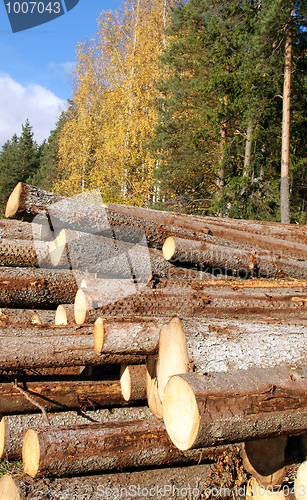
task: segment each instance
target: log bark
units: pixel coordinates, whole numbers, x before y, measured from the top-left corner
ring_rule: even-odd
[[[39,241],[34,242],[26,240],[0,239],[0,266],[17,267],[31,267],[52,268],[52,266],[48,250],[46,243]]]
[[[46,411],[51,412],[62,411],[76,409],[90,409],[123,404],[125,401],[121,393],[121,385],[119,380],[101,380],[96,377],[92,377],[91,380],[84,379],[80,376],[68,377],[61,377],[58,381],[55,375],[50,379],[33,380],[33,376],[30,380],[24,379],[18,379],[18,385],[25,391],[20,393],[13,383],[4,382],[0,384],[1,410],[4,415],[31,413],[41,411],[31,400],[27,398],[24,392],[28,393],[30,398],[40,405],[44,406]],[[144,394],[138,394],[132,390],[130,401],[139,402],[145,400]]]
[[[34,369],[41,367],[76,366],[89,365],[116,364],[126,363],[133,364],[138,364],[144,362],[145,356],[130,354],[105,354],[98,356],[95,352],[93,346],[92,332],[89,326],[85,331],[73,334],[67,333],[63,334],[63,327],[59,329],[61,333],[57,335],[52,331],[52,335],[45,335],[44,329],[38,330],[38,334],[34,336],[34,328],[30,337],[24,333],[19,336],[8,335],[0,337],[0,365],[2,370],[7,370]]]
[[[99,317],[96,321],[94,327],[94,346],[96,354],[108,353],[152,354],[158,352],[159,334],[165,320],[160,318],[105,318]]]
[[[193,466],[162,468],[125,473],[109,474],[82,477],[34,480],[27,476],[15,477],[8,475],[3,476],[0,480],[0,494],[7,500],[40,500],[48,495],[54,500],[83,500],[87,498],[94,500],[122,495],[122,498],[127,498],[128,493],[137,500],[144,500],[144,496],[149,492],[157,497],[163,495],[166,499],[178,494],[183,498],[188,494],[192,498],[198,498],[202,492],[209,494],[212,490],[212,467],[206,463]],[[231,485],[232,471],[227,474]]]
[[[32,319],[34,314],[38,315],[42,324],[54,324],[54,310],[32,309],[23,309],[5,308],[1,308],[0,317],[0,321],[8,325],[16,323],[20,323],[24,324],[24,325],[28,323],[33,324],[33,320]]]
[[[297,321],[292,324],[288,321],[275,321],[271,323],[267,320],[261,321],[237,319],[219,320],[200,318],[182,319],[182,324],[187,340],[187,347],[188,357],[194,370],[202,373],[217,372],[226,372],[256,368],[266,368],[281,365],[307,364],[307,351],[305,347],[307,338],[307,327],[305,322]]]
[[[274,314],[274,317],[299,317],[305,315],[304,306],[307,296],[304,286],[306,281],[294,281],[289,288],[283,288],[283,283],[288,285],[288,282],[267,280],[235,282],[229,281],[212,281],[172,280],[160,280],[157,284],[154,280],[146,284],[136,284],[129,280],[99,280],[97,287],[92,286],[86,289],[79,289],[75,298],[75,320],[77,324],[88,323],[94,323],[99,316],[158,316],[171,317],[175,314],[182,317],[209,315],[222,317],[238,314],[250,315],[261,314]]]
[[[167,431],[173,443],[181,450],[193,448],[279,436],[290,434],[295,435],[305,431],[307,424],[306,395],[307,382],[306,384],[307,367],[280,367],[224,373],[213,373],[202,375],[193,373],[174,376],[170,378],[164,393],[163,416]]]
[[[124,421],[98,424],[100,423],[59,427],[28,429],[24,437],[22,452],[24,472],[32,477],[48,476],[55,477],[77,475],[77,474],[110,470],[120,470],[134,467],[159,466],[168,463],[197,462],[201,457],[216,458],[220,450],[194,450],[183,453],[176,449],[170,442],[163,423],[156,419],[152,418],[142,420]]]
[[[23,268],[14,268],[6,267],[0,269],[0,307],[20,307],[24,308],[28,307],[45,308],[56,308],[61,303],[73,303],[76,294],[78,289],[76,278],[76,274],[65,270],[55,270]]]
[[[243,273],[247,276],[250,275],[267,278],[279,276],[289,276],[299,279],[307,277],[307,266],[305,262],[302,262],[302,254],[300,260],[288,259],[284,258],[281,253],[277,254],[269,251],[250,251],[220,244],[170,237],[165,240],[162,251],[165,258],[173,262],[182,262],[200,265],[202,269],[209,266],[215,270],[231,270],[235,272],[239,275]]]
[[[0,416],[0,459],[16,460],[20,460],[22,455],[22,447],[24,435],[29,428],[56,426],[72,426],[85,424],[89,424],[95,422],[99,423],[125,420],[129,420],[150,418],[150,413],[145,406],[140,408],[113,408],[112,413],[106,409],[95,410],[67,411],[52,413],[48,413],[49,426],[43,413],[26,415],[4,415]]]
[[[12,220],[0,219],[0,239],[8,239],[13,240],[11,239],[24,240],[40,240],[41,228],[42,226],[39,224],[34,224],[36,223],[31,224],[17,220]]]
[[[141,400],[146,400],[146,364],[138,365],[132,365],[122,364],[120,368],[120,380],[121,392],[123,397],[126,402]]]

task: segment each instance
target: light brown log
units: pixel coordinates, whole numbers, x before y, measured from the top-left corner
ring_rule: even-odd
[[[157,387],[161,402],[163,403],[164,397],[164,391],[169,378],[173,375],[187,373],[190,369],[187,347],[186,338],[180,319],[178,317],[174,317],[169,323],[163,325],[160,330],[159,341],[159,349],[157,365]]]
[[[155,416],[159,418],[163,418],[163,408],[161,400],[158,392],[156,372],[157,368],[157,356],[153,355],[147,355],[146,372],[146,392],[148,405],[151,411]]]
[[[291,433],[293,435],[303,433],[307,426],[306,396],[306,384],[307,367],[279,367],[255,370],[243,370],[239,372],[213,373],[202,375],[193,373],[171,376],[164,393],[163,417],[169,435],[174,444],[181,450],[213,445],[286,435]]]
[[[145,407],[139,408],[113,408],[112,413],[107,409],[91,410],[73,411],[68,411],[53,413],[48,413],[49,425],[45,417],[42,413],[26,415],[4,415],[0,416],[0,459],[15,460],[20,460],[22,455],[22,447],[24,435],[29,428],[56,426],[67,426],[106,422],[115,421],[150,418],[150,411]]]
[[[297,473],[295,481],[295,486],[296,494],[295,496],[296,500],[304,500],[306,499],[307,485],[307,461],[304,461],[299,467]]]
[[[13,370],[27,368],[50,367],[87,365],[118,364],[122,363],[137,364],[144,362],[145,356],[130,354],[104,354],[99,356],[94,352],[91,326],[87,328],[86,331],[74,334],[63,333],[63,326],[59,335],[54,334],[48,336],[39,331],[38,335],[33,334],[29,337],[24,334],[19,336],[10,335],[0,337],[0,367],[4,370]]]
[[[91,409],[124,404],[124,400],[121,393],[121,389],[120,380],[102,380],[94,376],[89,380],[82,377],[62,376],[57,379],[56,374],[46,380],[41,376],[36,378],[24,379],[18,380],[18,385],[30,396],[31,400],[27,398],[24,392],[20,392],[13,383],[3,382],[0,385],[1,411],[7,415],[15,413],[17,414],[32,413],[41,410],[30,401],[32,400],[42,406],[49,412],[62,411],[76,409]],[[145,400],[144,394],[138,394],[133,390],[131,396],[131,401],[138,402]]]
[[[44,475],[59,477],[74,475],[87,472],[94,472],[135,467],[154,466],[163,465],[167,463],[197,462],[200,458],[218,456],[220,450],[194,450],[182,453],[171,444],[162,422],[157,419],[152,418],[144,420],[122,421],[109,423],[80,425],[31,429],[27,431],[24,437],[22,453],[24,472],[32,477],[38,477]]]
[[[141,400],[146,400],[146,364],[138,365],[132,365],[122,364],[120,368],[120,378],[121,392],[123,397],[126,402]]]
[[[11,239],[0,239],[0,266],[23,267],[31,267],[52,268],[51,260],[50,259],[48,249],[45,242],[38,241],[32,242],[34,241]]]
[[[74,310],[74,305],[72,304],[60,304],[57,308],[56,310],[55,317],[54,321],[55,325],[66,325],[73,324],[75,323]]]
[[[260,485],[254,477],[249,479],[247,484],[246,491],[247,495],[245,497],[251,500],[262,500],[260,499],[267,500],[271,499],[274,500],[286,500],[286,498],[289,498],[289,493],[292,489],[287,485],[283,489],[275,491],[271,488]],[[287,494],[285,496],[283,491]]]
[[[28,476],[14,477],[7,474],[0,479],[0,498],[4,500],[41,500],[46,496],[50,496],[54,500],[83,500],[87,498],[98,500],[115,497],[119,495],[126,499],[130,493],[137,500],[144,500],[147,491],[167,498],[171,498],[178,494],[183,498],[188,495],[192,498],[199,498],[200,494],[205,491],[209,494],[212,489],[212,469],[209,463],[183,467],[160,468],[149,470],[96,475],[70,478],[47,479],[33,480]],[[231,492],[233,482],[231,473],[226,473],[227,479],[231,485],[229,489]]]
[[[61,303],[73,303],[75,295],[78,289],[75,274],[69,271],[63,270],[53,270],[30,268],[17,268],[4,267],[0,269],[0,307],[19,307],[54,308]]]
[[[13,220],[1,219],[0,222],[0,238],[3,239],[10,239],[10,240],[14,239],[21,240],[40,240],[41,229],[43,227],[39,224],[34,224],[36,223],[31,224],[17,220]]]
[[[275,317],[305,316],[304,304],[307,303],[307,294],[304,287],[306,281],[294,281],[291,286],[289,281],[266,280],[218,281],[184,280],[161,280],[157,284],[154,280],[147,284],[136,284],[129,280],[98,280],[97,287],[92,286],[86,289],[79,290],[75,298],[75,319],[77,324],[88,323],[94,323],[99,316],[172,316],[176,314],[182,317],[209,315],[216,316],[231,316],[236,314],[253,315],[257,314],[266,315],[273,313]]]
[[[111,353],[152,354],[158,352],[159,336],[161,328],[166,320],[159,318],[107,318],[99,317],[94,324],[94,346],[96,354],[107,353]]]

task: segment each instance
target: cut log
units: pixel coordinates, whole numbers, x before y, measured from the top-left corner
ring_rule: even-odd
[[[29,428],[56,426],[73,426],[83,424],[89,424],[95,422],[100,423],[114,421],[141,419],[150,418],[150,411],[145,407],[139,408],[114,408],[111,412],[106,409],[91,411],[82,409],[82,411],[68,411],[53,413],[48,413],[48,424],[45,417],[42,413],[27,415],[10,415],[0,416],[0,459],[16,460],[20,460],[22,455],[22,447],[24,435]]]
[[[307,277],[307,267],[306,263],[301,261],[302,257],[298,260],[284,258],[281,253],[277,254],[267,251],[249,251],[227,245],[221,245],[214,243],[191,240],[179,238],[169,237],[165,242],[162,249],[163,255],[167,260],[198,264],[203,268],[208,266],[217,270],[233,270],[239,275],[243,273],[247,276],[250,274],[267,278],[282,275],[300,279]]]
[[[168,324],[164,324],[160,330],[159,343],[159,351],[157,365],[157,387],[161,402],[163,403],[164,397],[164,391],[170,376],[178,374],[188,373],[190,367],[187,349],[186,337],[182,327],[181,321],[178,317],[174,317]]]
[[[163,408],[161,400],[158,391],[156,374],[157,366],[157,357],[154,355],[147,355],[146,372],[146,392],[148,405],[151,411],[155,416],[159,418],[163,418]]]
[[[52,266],[48,250],[45,242],[39,241],[34,242],[26,240],[0,239],[0,266],[23,267],[31,267],[52,268]]]
[[[166,320],[159,318],[105,318],[99,317],[96,321],[94,327],[94,346],[96,354],[107,353],[152,354],[158,352],[159,336],[161,328]]]
[[[128,402],[142,400],[146,400],[146,364],[138,365],[132,365],[122,364],[120,368],[120,382],[122,395],[125,401]]]
[[[271,323],[268,318],[262,321],[242,318],[238,319],[218,320],[202,318],[182,319],[182,324],[187,340],[188,357],[195,371],[204,373],[215,372],[225,372],[255,368],[263,368],[283,365],[307,364],[307,352],[306,348],[307,336],[307,326],[305,321],[298,320],[294,322],[273,320]]]
[[[270,438],[246,442],[242,444],[242,451],[243,463],[245,470],[256,478],[259,485],[266,487],[270,485],[274,486],[281,483],[285,474],[286,456],[286,449],[288,441],[288,436],[280,436],[278,437]]]
[[[53,270],[30,268],[14,268],[6,267],[0,269],[0,307],[18,307],[55,308],[61,303],[73,303],[78,288],[75,274],[65,270]]]
[[[18,380],[18,386],[22,388],[24,392],[20,392],[13,383],[0,383],[1,412],[7,415],[17,413],[18,414],[31,413],[39,411],[39,407],[34,404],[31,400],[44,407],[47,411],[52,412],[86,408],[91,409],[124,404],[124,400],[121,393],[121,386],[119,380],[102,380],[92,377],[90,381],[80,377],[60,377],[60,381],[56,379],[56,374],[51,379],[43,380],[24,379]],[[131,401],[136,402],[144,401],[144,395],[140,398],[133,390]],[[30,399],[27,398],[25,392],[30,395]]]
[[[171,317],[176,314],[181,317],[200,316],[231,316],[235,314],[253,315],[258,314],[265,315],[273,313],[275,317],[305,316],[304,304],[307,303],[307,295],[304,288],[305,281],[298,281],[288,287],[284,286],[290,282],[267,280],[244,280],[244,285],[239,282],[215,281],[181,280],[161,280],[157,284],[154,280],[147,284],[136,284],[129,280],[98,280],[97,286],[91,286],[86,289],[79,290],[75,298],[75,319],[77,324],[88,323],[94,323],[99,316],[157,316]]]
[[[34,329],[30,338],[24,334],[19,336],[4,336],[0,337],[0,366],[2,370],[16,370],[26,368],[30,369],[35,369],[39,367],[49,367],[91,365],[114,364],[119,364],[123,363],[132,364],[139,364],[145,361],[145,356],[130,354],[105,354],[98,356],[94,351],[91,331],[89,326],[83,333],[81,331],[75,334],[63,333],[63,326],[60,334],[45,335],[40,330],[38,335],[34,335]]]
[[[307,384],[306,380],[307,368],[303,367],[292,366],[253,370],[241,370],[240,372],[214,373],[203,375],[193,373],[171,376],[164,393],[163,417],[169,435],[174,444],[181,450],[193,448],[279,436],[289,434],[293,435],[302,433],[307,427],[306,392]]]
[[[75,323],[74,310],[74,305],[72,304],[60,304],[57,308],[56,310],[54,323],[56,324],[54,325],[66,325],[73,324]]]
[[[144,496],[149,493],[157,497],[162,495],[166,498],[171,498],[180,495],[183,499],[188,495],[192,498],[199,498],[202,492],[210,493],[212,489],[212,469],[209,463],[183,467],[161,468],[124,473],[68,478],[46,479],[34,480],[26,476],[16,477],[5,475],[0,480],[0,498],[4,500],[41,500],[48,496],[54,500],[72,499],[81,500],[88,498],[92,500],[100,500],[108,497],[112,498],[122,494],[122,498],[126,498],[129,493],[137,500],[144,500]],[[231,491],[233,483],[232,471],[226,474],[229,481]]]
[[[295,481],[295,489],[296,493],[295,496],[296,500],[305,500],[306,496],[307,488],[307,461],[304,461],[299,467],[297,473],[297,475]]]
[[[41,309],[37,310],[33,309],[23,309],[1,308],[0,315],[0,320],[4,322],[4,323],[8,325],[12,324],[21,323],[24,325],[28,323],[33,324],[33,316],[36,315],[40,317],[41,324],[53,324],[54,320],[54,310],[45,310]]]
[[[247,483],[246,492],[246,498],[253,500],[270,500],[268,499],[277,500],[286,500],[287,497],[289,497],[289,493],[291,489],[288,485],[284,489],[286,497],[283,490],[275,491],[271,487],[267,488],[263,485],[259,485],[256,479],[252,477]]]
[[[24,437],[22,452],[24,472],[34,478],[44,475],[53,477],[68,476],[88,472],[94,472],[144,466],[156,466],[168,463],[197,462],[202,458],[212,459],[217,458],[220,450],[194,450],[183,453],[179,452],[170,442],[163,423],[157,419],[152,418],[144,420],[123,421],[108,423],[99,423],[59,427],[28,429]]]
[[[3,239],[10,239],[10,240],[14,239],[21,240],[39,240],[41,232],[42,225],[33,223],[31,224],[17,220],[12,220],[0,219],[0,238]]]

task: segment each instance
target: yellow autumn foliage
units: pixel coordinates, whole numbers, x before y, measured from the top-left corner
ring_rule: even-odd
[[[165,44],[164,30],[167,22],[167,12],[172,0],[127,0],[121,8],[113,12],[102,12],[98,20],[98,28],[95,37],[77,45],[77,63],[73,75],[73,104],[69,111],[69,117],[61,133],[59,153],[60,157],[60,179],[53,188],[58,192],[70,196],[86,190],[99,188],[104,201],[123,202],[127,204],[144,205],[149,202],[153,194],[155,161],[144,146],[152,135],[157,119],[157,112],[152,102],[158,92],[154,84],[162,77],[158,59]]]

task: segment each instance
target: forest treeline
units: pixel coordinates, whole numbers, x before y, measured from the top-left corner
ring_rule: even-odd
[[[98,188],[104,201],[183,211],[189,213],[210,214],[248,219],[281,220],[280,185],[283,190],[282,199],[290,198],[290,217],[292,222],[306,223],[307,214],[307,1],[279,0],[191,0],[181,3],[171,0],[127,0],[118,10],[100,13],[96,35],[77,45],[76,66],[71,76],[73,85],[72,99],[47,140],[38,146],[33,139],[32,129],[28,121],[23,125],[21,137],[14,136],[5,143],[0,154],[1,176],[0,185],[2,211],[10,191],[19,180],[30,182],[42,188],[68,196]]]

